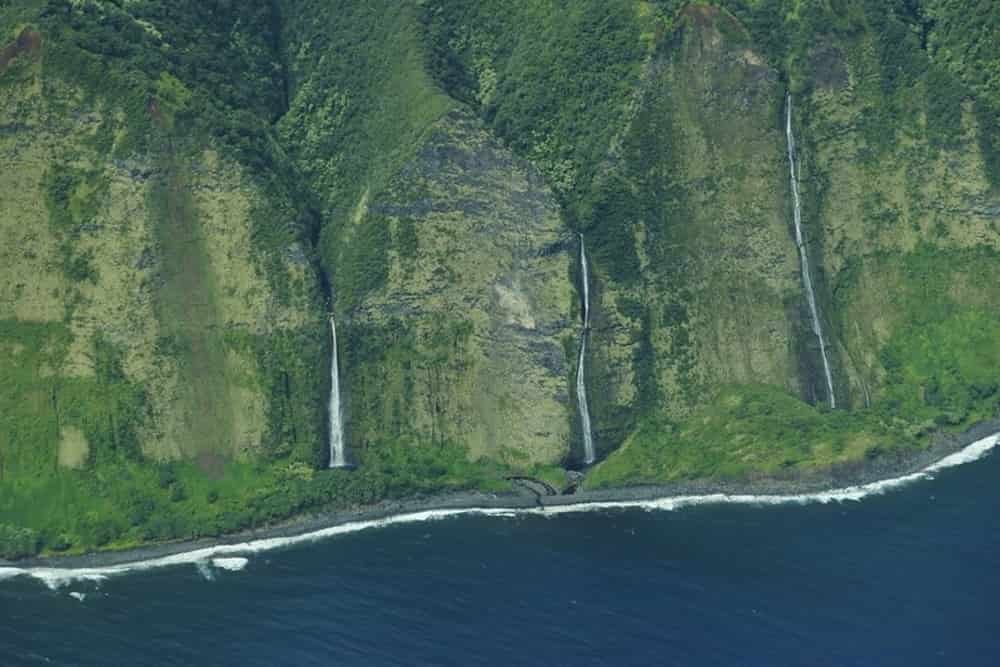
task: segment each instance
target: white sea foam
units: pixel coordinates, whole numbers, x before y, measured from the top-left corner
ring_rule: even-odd
[[[78,592],[69,592],[69,596],[81,602],[83,602],[86,598],[86,594]]]
[[[0,567],[0,581],[15,577],[20,576],[26,573],[25,569],[10,567]]]
[[[795,504],[821,504],[858,501],[931,477],[939,471],[981,459],[999,444],[1000,432],[973,443],[918,472],[899,477],[856,486],[811,493],[782,495],[724,494],[684,495],[645,500],[604,501],[519,509],[511,508],[471,508],[427,510],[332,526],[296,536],[268,538],[233,544],[222,544],[154,559],[112,566],[89,568],[60,568],[38,567],[26,568],[0,567],[0,580],[23,575],[35,578],[55,589],[75,581],[102,581],[111,576],[185,564],[203,564],[210,561],[217,567],[236,570],[245,567],[248,555],[376,528],[474,515],[492,517],[549,516],[619,509],[641,509],[649,511],[670,511],[693,506],[719,504],[735,504],[765,506]]]
[[[39,580],[52,590],[56,590],[75,582],[87,581],[95,583],[103,582],[112,574],[117,574],[118,572],[103,571],[111,568],[80,568],[76,569],[64,568],[27,568],[24,573]],[[121,570],[125,572],[129,570]]]
[[[195,567],[204,580],[209,581],[215,581],[215,575],[207,561],[202,560],[195,563]]]
[[[241,571],[248,565],[248,559],[244,557],[230,557],[228,558],[216,558],[212,560],[212,565],[217,568],[229,571]]]

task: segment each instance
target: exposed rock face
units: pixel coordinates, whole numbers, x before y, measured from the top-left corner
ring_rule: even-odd
[[[383,437],[404,437],[416,443],[459,442],[469,446],[470,456],[548,462],[560,460],[569,449],[568,397],[567,388],[569,369],[562,342],[576,330],[570,323],[571,286],[568,280],[571,247],[554,198],[531,165],[516,159],[467,114],[452,112],[433,125],[415,155],[383,193],[367,200],[367,210],[353,224],[383,228],[389,240],[386,284],[369,294],[350,315],[345,356],[352,444],[361,449]]]

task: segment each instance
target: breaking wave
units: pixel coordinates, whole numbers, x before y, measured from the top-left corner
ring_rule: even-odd
[[[217,568],[229,571],[240,571],[244,569],[248,563],[248,559],[244,557],[230,557],[228,558],[216,558],[212,560],[212,565]]]
[[[202,578],[207,581],[215,581],[215,575],[207,561],[199,561],[195,563],[196,569]]]

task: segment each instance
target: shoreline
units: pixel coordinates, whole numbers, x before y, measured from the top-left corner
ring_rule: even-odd
[[[524,493],[490,494],[479,492],[463,492],[383,502],[369,507],[313,512],[268,527],[243,531],[228,536],[154,544],[130,549],[69,556],[55,556],[12,562],[0,560],[0,580],[21,575],[34,576],[54,589],[74,580],[102,580],[115,574],[182,564],[195,564],[235,556],[243,556],[382,526],[458,516],[550,515],[616,508],[669,509],[702,504],[734,503],[764,505],[858,500],[934,476],[940,470],[980,459],[1000,443],[1000,417],[977,424],[958,435],[940,435],[928,449],[890,460],[878,459],[813,473],[735,481],[701,480],[578,491],[569,495],[538,496]]]

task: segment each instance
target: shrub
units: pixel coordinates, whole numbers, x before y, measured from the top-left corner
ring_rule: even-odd
[[[41,545],[38,534],[33,530],[0,523],[0,558],[12,560],[37,555]]]

